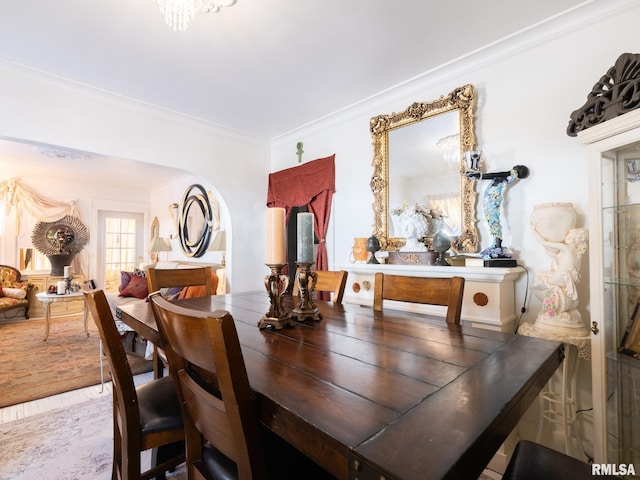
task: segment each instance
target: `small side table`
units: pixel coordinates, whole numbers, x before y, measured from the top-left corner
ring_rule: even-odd
[[[589,360],[591,349],[590,337],[581,337],[551,333],[537,328],[533,325],[524,323],[518,330],[518,334],[563,342],[565,346],[565,357],[562,364],[562,368],[556,372],[560,377],[560,392],[553,388],[553,377],[539,395],[540,412],[541,416],[536,441],[540,442],[542,437],[544,423],[561,425],[565,451],[566,455],[572,455],[569,439],[573,435],[580,449],[582,441],[576,415],[577,402],[576,397],[576,386],[579,369],[579,359]]]
[[[47,341],[49,334],[51,322],[51,316],[50,307],[53,302],[65,302],[83,300],[83,317],[84,331],[87,337],[89,336],[88,325],[88,309],[82,292],[63,294],[64,295],[50,294],[46,292],[41,292],[36,294],[36,298],[43,304],[43,309],[45,321],[45,331],[43,341]]]

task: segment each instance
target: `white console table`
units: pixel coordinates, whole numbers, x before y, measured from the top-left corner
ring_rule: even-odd
[[[477,327],[501,331],[514,331],[517,314],[515,299],[515,280],[526,271],[522,267],[506,268],[480,267],[451,267],[416,265],[401,265],[354,263],[347,264],[334,264],[334,270],[348,270],[348,275],[343,302],[370,306],[373,305],[374,279],[376,272],[400,275],[424,277],[443,277],[460,276],[466,278],[461,319]],[[388,302],[390,307],[436,315],[443,315],[444,307],[427,305]]]

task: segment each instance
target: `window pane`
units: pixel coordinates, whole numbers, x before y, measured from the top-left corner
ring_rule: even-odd
[[[120,271],[133,271],[135,265],[136,251],[136,233],[137,223],[135,219],[120,218],[110,216],[105,219],[105,291],[110,292],[116,292],[120,283]]]

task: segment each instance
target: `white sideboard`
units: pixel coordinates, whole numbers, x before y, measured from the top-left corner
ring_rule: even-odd
[[[334,270],[346,270],[348,275],[343,302],[368,306],[373,306],[374,278],[376,272],[399,275],[423,277],[443,277],[460,276],[466,278],[461,319],[475,326],[501,331],[515,332],[515,323],[518,315],[515,300],[515,280],[526,271],[522,267],[506,268],[480,267],[453,267],[432,266],[351,263],[347,264],[334,264]],[[404,310],[443,316],[444,307],[428,305],[400,303],[391,301],[384,303],[392,308],[399,308]]]

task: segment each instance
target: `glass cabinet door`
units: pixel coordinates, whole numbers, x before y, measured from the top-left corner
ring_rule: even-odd
[[[606,426],[607,463],[640,465],[640,149],[640,142],[604,152],[601,159],[602,200],[602,222],[603,300],[603,317],[597,327],[604,330],[601,337],[604,341],[606,388]]]

